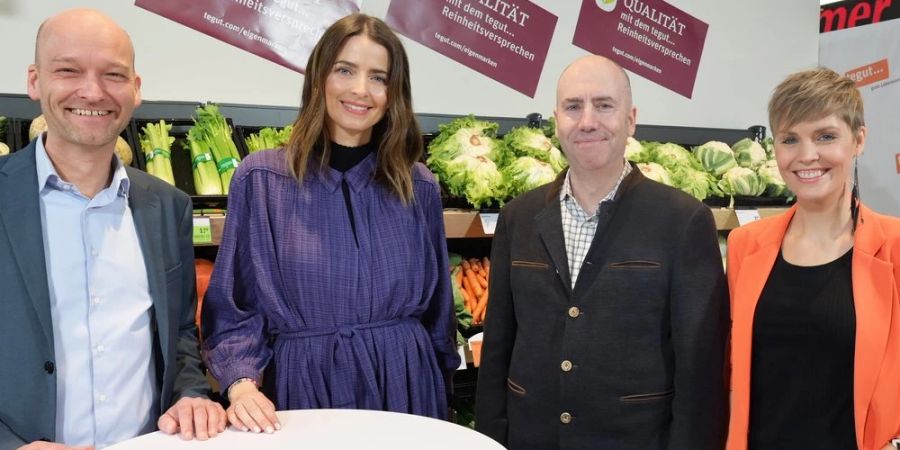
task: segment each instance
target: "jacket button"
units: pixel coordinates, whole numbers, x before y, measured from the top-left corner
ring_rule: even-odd
[[[569,424],[573,420],[573,416],[569,413],[565,412],[560,415],[560,419],[561,423],[565,424]]]
[[[53,374],[55,370],[55,366],[53,362],[51,361],[46,361],[44,364],[44,368],[45,372],[49,374]]]
[[[573,367],[573,366],[572,362],[568,360],[564,360],[563,362],[562,360],[561,367],[562,371],[567,372],[571,371]]]
[[[571,306],[568,311],[568,315],[572,318],[576,318],[580,316],[580,309],[575,306]]]

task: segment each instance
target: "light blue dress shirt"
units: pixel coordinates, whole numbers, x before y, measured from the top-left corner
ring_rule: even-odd
[[[152,306],[144,260],[128,200],[129,180],[123,165],[116,157],[112,183],[92,198],[85,197],[76,186],[60,179],[47,154],[41,138],[37,140],[36,162],[53,329],[57,384],[56,431],[57,441],[69,445],[92,445],[101,448],[156,429],[158,411],[150,311]]]

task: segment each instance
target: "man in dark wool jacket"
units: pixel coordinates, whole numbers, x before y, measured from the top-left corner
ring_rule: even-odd
[[[553,182],[516,198],[502,209],[493,242],[490,293],[476,403],[476,429],[513,449],[709,450],[723,448],[728,417],[725,370],[726,341],[729,317],[727,288],[717,242],[715,222],[709,209],[689,195],[645,178],[639,169],[623,159],[627,138],[635,132],[636,115],[628,76],[622,68],[606,58],[587,55],[568,66],[559,78],[555,114],[558,138],[571,166]]]

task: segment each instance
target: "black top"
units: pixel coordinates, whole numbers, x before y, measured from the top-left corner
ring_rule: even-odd
[[[838,259],[820,266],[796,266],[786,262],[780,252],[757,305],[753,327],[749,440],[749,449],[754,450],[769,450],[810,448],[821,449],[857,449],[854,424],[853,397],[853,375],[856,322],[851,273],[852,249]]]
[[[329,163],[330,167],[343,173],[354,167],[358,164],[370,154],[375,152],[376,146],[372,141],[359,147],[348,147],[332,142]],[[357,246],[359,245],[356,231],[355,222],[349,188],[346,179],[342,179],[341,187],[347,209],[348,216]]]
[[[373,140],[368,143],[357,147],[346,147],[333,142],[330,143],[331,151],[329,161],[329,166],[334,169],[341,172],[345,172],[355,166],[370,154],[376,152],[376,145]]]

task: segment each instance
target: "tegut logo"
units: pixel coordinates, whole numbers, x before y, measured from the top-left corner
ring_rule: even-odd
[[[612,12],[615,8],[618,0],[595,0],[598,7],[604,11],[608,12]]]

